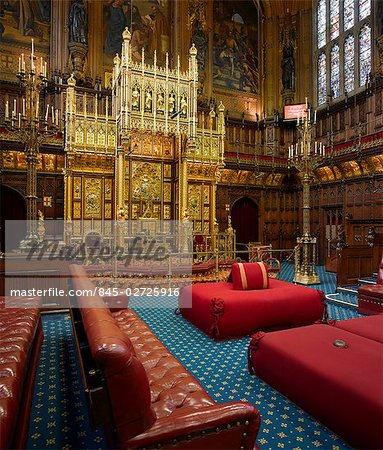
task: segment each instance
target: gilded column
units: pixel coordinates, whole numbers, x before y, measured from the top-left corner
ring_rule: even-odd
[[[70,221],[73,217],[72,209],[73,191],[73,174],[72,170],[73,156],[75,141],[76,113],[76,91],[75,93],[76,80],[71,76],[68,80],[68,87],[66,93],[66,106],[65,129],[65,146],[64,150],[66,153],[66,159],[64,175],[64,197],[65,201],[64,218],[65,221]]]
[[[119,212],[122,208],[124,211],[125,203],[124,189],[125,185],[124,166],[124,153],[123,148],[119,148],[116,150],[115,167],[115,175],[114,179],[115,189],[115,202],[114,209],[117,215]]]
[[[183,219],[187,215],[188,205],[188,170],[187,159],[183,156],[181,159],[179,171],[179,186],[180,196],[179,219]]]

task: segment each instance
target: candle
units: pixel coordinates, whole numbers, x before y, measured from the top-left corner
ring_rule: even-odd
[[[43,75],[43,60],[41,56],[40,58],[40,75],[44,76]]]
[[[308,99],[309,98],[305,97],[306,109],[307,111],[308,107]]]
[[[310,109],[308,109],[308,122],[310,122],[310,119],[311,113]]]
[[[16,116],[17,105],[17,101],[18,100],[14,99],[13,115],[14,116]]]
[[[39,117],[39,100],[37,100],[36,105],[36,119],[40,118]]]
[[[22,114],[25,118],[26,105],[26,101],[24,97],[22,100]]]
[[[47,104],[46,109],[45,118],[45,122],[49,121],[48,120],[49,106],[49,104]]]
[[[33,59],[34,53],[34,40],[32,37],[31,44],[31,55]]]
[[[314,114],[314,124],[316,124],[316,120],[317,112],[315,109]]]
[[[52,124],[54,124],[55,117],[54,116],[54,108],[52,105],[51,109],[52,117]]]
[[[19,57],[18,60],[19,74],[21,71],[21,57]]]
[[[55,120],[56,118],[55,123],[57,127],[58,125],[58,109],[56,109],[55,116]]]
[[[9,118],[9,102],[7,99],[5,106],[5,117],[7,121]]]
[[[317,143],[315,140],[315,151],[314,152],[316,156],[317,153]]]
[[[47,77],[47,62],[45,62],[44,65],[44,77]]]
[[[19,113],[18,116],[18,127],[21,128],[21,113]]]
[[[297,116],[297,125],[299,125],[299,113]]]

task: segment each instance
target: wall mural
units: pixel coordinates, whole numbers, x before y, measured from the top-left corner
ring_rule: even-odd
[[[50,13],[50,0],[9,0],[0,2],[0,41],[11,43],[23,41],[29,44],[32,37],[36,38],[36,43],[45,43],[48,47],[49,41]]]
[[[213,87],[239,90],[251,93],[259,93],[259,17],[258,10],[252,1],[245,0],[240,2],[222,1],[214,1],[214,41],[213,64]]]
[[[145,54],[148,60],[153,59],[154,50],[157,50],[157,58],[158,64],[162,65],[165,60],[165,54],[170,51],[169,0],[137,0],[133,2],[130,0],[104,0],[104,53],[106,57],[106,63],[111,63],[115,54],[121,52],[122,36],[125,27],[132,28],[132,36],[131,41],[133,58],[137,61],[141,61],[141,52],[143,47],[145,50]]]
[[[50,11],[51,7],[50,0],[0,0],[0,77],[5,80],[14,81],[15,74],[18,69],[18,59],[21,52],[28,53],[31,47],[31,39],[34,38],[35,51],[38,57],[49,54],[50,30]]]

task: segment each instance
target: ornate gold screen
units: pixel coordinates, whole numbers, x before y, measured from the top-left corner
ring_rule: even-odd
[[[223,167],[224,109],[222,103],[206,117],[198,117],[197,106],[198,69],[196,57],[197,51],[193,44],[190,50],[188,70],[182,72],[179,57],[176,68],[170,68],[168,55],[164,67],[157,66],[156,53],[153,64],[146,64],[144,51],[141,63],[134,62],[131,57],[130,33],[127,29],[123,34],[122,54],[114,59],[112,97],[99,96],[76,87],[75,79],[69,78],[66,100],[66,119],[65,218],[84,220],[95,219],[108,220],[123,216],[130,219],[148,218],[163,219],[180,219],[188,215],[192,219],[195,229],[207,233],[213,231],[215,220],[215,207],[216,185]]]

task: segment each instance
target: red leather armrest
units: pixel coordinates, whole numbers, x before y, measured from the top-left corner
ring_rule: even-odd
[[[261,419],[258,411],[252,404],[241,402],[232,402],[196,409],[191,408],[188,412],[178,414],[174,413],[168,417],[158,419],[150,429],[126,442],[121,442],[123,448],[133,448],[147,446],[160,443],[166,447],[166,443],[177,446],[191,448],[209,448],[210,441],[216,443],[221,441],[222,445],[214,448],[236,448],[253,449],[260,426]]]

